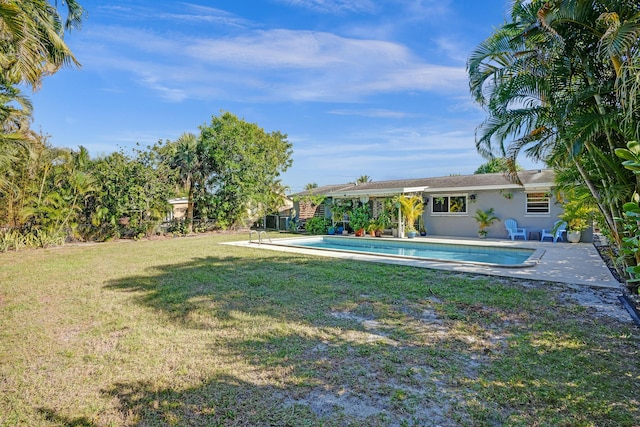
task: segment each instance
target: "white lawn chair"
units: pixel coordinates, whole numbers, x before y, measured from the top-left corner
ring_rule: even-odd
[[[550,230],[546,229],[542,229],[541,233],[541,237],[540,241],[543,241],[547,237],[552,239],[554,243],[560,240],[564,240],[563,233],[567,232],[566,231],[567,223],[560,220],[555,222],[553,228]]]
[[[516,220],[512,219],[506,219],[505,222],[505,227],[509,236],[506,236],[512,240],[515,240],[516,237],[521,236],[523,240],[527,240],[526,228],[519,228]]]

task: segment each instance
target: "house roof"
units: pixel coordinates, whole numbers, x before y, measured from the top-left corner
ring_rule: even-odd
[[[297,193],[291,195],[291,197],[298,196],[317,196],[326,195],[330,193],[344,189],[348,189],[354,186],[351,182],[346,184],[338,184],[321,186],[317,187]]]
[[[176,198],[170,199],[169,198],[168,203],[172,205],[182,204],[186,204],[188,203],[188,199],[187,197],[183,197],[181,198]]]
[[[517,174],[522,184],[516,183],[503,173],[463,175],[454,175],[443,177],[422,178],[384,181],[375,181],[358,184],[340,184],[318,187],[311,190],[298,193],[294,195],[323,195],[338,198],[342,197],[379,196],[388,196],[405,193],[426,192],[434,193],[439,192],[517,189],[533,190],[538,189],[545,190],[551,188],[554,184],[554,172],[550,169],[521,171]]]

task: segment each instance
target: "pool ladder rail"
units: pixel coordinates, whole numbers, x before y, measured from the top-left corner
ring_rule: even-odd
[[[270,243],[272,243],[271,239],[267,232],[263,230],[257,231],[259,230],[250,230],[249,243],[253,243],[252,237],[254,233],[257,235],[257,243],[260,244],[262,243],[262,238],[263,234],[269,242]]]

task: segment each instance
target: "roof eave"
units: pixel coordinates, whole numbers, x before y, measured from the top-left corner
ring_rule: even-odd
[[[358,190],[337,191],[326,193],[326,197],[342,198],[366,196],[375,196],[379,197],[388,196],[394,196],[400,194],[422,192],[426,191],[427,186],[422,186],[418,187],[387,188],[382,189]]]
[[[509,184],[489,185],[450,187],[428,187],[428,192],[445,192],[478,191],[504,190],[509,189],[522,189],[526,190],[534,188],[550,188],[555,185],[552,183],[535,183],[525,184],[521,185],[508,183]]]

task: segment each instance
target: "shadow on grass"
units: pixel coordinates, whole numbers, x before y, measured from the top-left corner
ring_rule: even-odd
[[[183,264],[172,264],[153,268],[145,275],[134,276],[107,283],[108,288],[135,292],[134,300],[170,316],[173,320],[180,321],[191,327],[198,327],[190,314],[204,310],[210,315],[220,320],[229,319],[233,312],[242,312],[285,320],[315,322],[321,319],[328,320],[327,309],[361,300],[363,294],[374,294],[384,303],[392,304],[401,299],[424,296],[424,269],[420,275],[408,269],[398,268],[398,277],[403,280],[408,274],[416,280],[410,287],[405,283],[394,286],[385,274],[376,274],[380,266],[349,262],[337,260],[322,260],[274,256],[264,259],[259,259],[227,256],[199,258]],[[334,319],[334,323],[345,324]]]
[[[195,412],[215,411],[201,419],[224,425],[233,421],[223,418],[228,411],[239,417],[259,412],[241,425],[303,425],[299,414],[311,420],[326,416],[323,425],[344,425],[344,421],[377,425],[400,425],[402,421],[438,419],[449,405],[441,402],[425,411],[419,405],[436,386],[429,376],[434,369],[448,369],[464,361],[448,358],[448,351],[470,352],[456,337],[448,337],[438,332],[432,343],[426,343],[422,335],[403,331],[402,320],[410,319],[412,324],[419,324],[425,301],[433,295],[424,281],[434,277],[430,271],[357,262],[271,255],[265,259],[234,257],[203,257],[187,263],[154,267],[145,275],[124,278],[107,284],[108,288],[130,292],[133,300],[166,315],[179,327],[209,330],[222,337],[209,343],[211,352],[224,360],[241,361],[248,368],[240,368],[237,376],[216,376],[201,387],[183,391],[168,389],[156,393],[150,384],[118,384],[113,392],[120,400],[124,410],[133,410],[144,420],[165,416],[173,405],[180,406],[178,425],[193,415],[180,412],[193,405],[188,401],[201,401]],[[270,386],[257,386],[246,378],[254,378]],[[443,351],[434,348],[443,341],[449,342]],[[162,410],[153,402],[167,400]]]
[[[70,418],[64,417],[60,415],[55,411],[51,409],[47,408],[39,408],[38,412],[42,414],[47,421],[50,421],[58,425],[66,427],[96,427],[97,425],[85,417],[74,418]]]
[[[604,424],[632,425],[638,413],[629,405],[618,404],[631,390],[630,382],[613,378],[628,373],[622,355],[627,345],[622,339],[615,361],[600,358],[613,345],[611,330],[583,327],[580,314],[558,304],[543,292],[492,283],[490,278],[468,280],[470,276],[349,261],[271,255],[260,258],[227,256],[198,258],[187,263],[154,267],[145,274],[109,282],[109,289],[132,292],[132,299],[167,316],[180,327],[213,330],[256,324],[258,333],[226,337],[223,346],[211,344],[211,352],[226,352],[231,361],[239,358],[253,367],[258,377],[281,373],[276,386],[259,386],[238,376],[214,376],[199,387],[183,390],[157,389],[148,383],[116,384],[110,392],[137,424],[242,425],[312,425],[324,416],[324,425],[341,425],[366,419],[380,425],[438,423],[442,425],[519,423],[568,424],[588,423],[588,416]],[[549,334],[551,350],[543,351],[539,336]],[[597,380],[587,372],[600,372],[607,367],[610,377]],[[321,401],[319,389],[334,398],[314,407],[314,398]],[[522,386],[528,396],[516,389],[512,385]],[[348,413],[351,407],[365,416]],[[565,408],[561,415],[554,412],[557,407]],[[640,375],[636,366],[631,375]]]
[[[126,415],[126,425],[184,425],[195,426],[252,425],[275,426],[314,425],[317,418],[305,407],[287,404],[286,397],[279,390],[269,387],[263,387],[241,381],[234,377],[220,375],[210,379],[199,387],[177,390],[170,388],[159,389],[152,384],[141,382],[130,384],[116,384],[109,390],[103,391],[106,395],[117,398],[120,404],[120,411]]]

